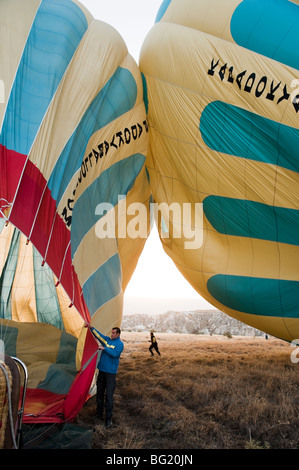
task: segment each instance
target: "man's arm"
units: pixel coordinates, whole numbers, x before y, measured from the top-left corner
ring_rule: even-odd
[[[110,347],[108,346],[104,346],[104,348],[103,348],[108,355],[115,358],[116,357],[120,356],[120,355],[123,350],[123,345],[122,343],[118,343],[116,346],[112,345]]]
[[[109,337],[104,335],[95,328],[91,326],[90,330],[96,339],[105,347],[114,349],[114,345],[112,345],[109,343],[110,339]]]

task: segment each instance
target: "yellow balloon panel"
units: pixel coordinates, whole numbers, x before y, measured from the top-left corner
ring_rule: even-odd
[[[299,8],[295,3],[284,1],[275,2],[248,0],[243,1],[165,0],[160,7],[155,24],[145,39],[140,56],[140,66],[147,88],[150,147],[147,163],[153,197],[158,204],[180,204],[180,214],[169,218],[162,214],[162,220],[166,221],[168,237],[163,236],[163,222],[159,227],[163,246],[178,268],[197,291],[211,303],[228,314],[269,333],[290,341],[298,336],[299,266],[297,254],[299,243],[299,203],[298,199],[299,141],[298,44],[299,39],[296,23],[299,18]],[[177,217],[181,217],[181,238],[177,237],[179,224]]]

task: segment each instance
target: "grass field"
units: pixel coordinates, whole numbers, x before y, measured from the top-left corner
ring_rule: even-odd
[[[114,428],[107,430],[103,424],[94,424],[92,447],[96,449],[295,449],[299,447],[299,364],[291,362],[291,354],[294,349],[287,343],[274,338],[212,336],[156,333],[162,356],[151,357],[149,351],[149,333],[123,332],[121,336],[125,347],[120,361],[114,403]],[[77,419],[78,424],[91,426],[95,408],[95,396],[85,404]]]

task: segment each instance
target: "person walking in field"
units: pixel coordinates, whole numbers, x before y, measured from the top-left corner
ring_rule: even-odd
[[[96,398],[97,402],[97,412],[94,419],[99,420],[103,419],[104,407],[106,412],[106,426],[112,427],[113,397],[116,386],[116,376],[118,368],[120,356],[124,348],[123,342],[121,341],[120,336],[121,330],[117,327],[112,328],[111,337],[106,336],[104,335],[93,327],[91,327],[91,331],[99,343],[98,349],[102,351],[98,365],[97,390],[97,394]]]
[[[150,340],[151,344],[149,348],[149,350],[152,356],[154,356],[153,349],[160,355],[161,355],[159,350],[158,348],[158,344],[155,336],[153,332],[151,332],[150,335],[151,335],[151,339]]]

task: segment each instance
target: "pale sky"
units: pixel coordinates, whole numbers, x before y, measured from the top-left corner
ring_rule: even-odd
[[[120,33],[126,44],[130,53],[138,63],[140,49],[144,39],[151,28],[154,24],[157,12],[163,0],[79,0],[90,12],[94,17],[111,25]]]
[[[198,294],[183,277],[172,261],[165,253],[160,242],[157,229],[154,228],[147,242],[139,260],[137,267],[125,293],[125,314],[127,301],[134,297],[147,298],[169,299],[169,309],[175,308],[175,299],[190,299],[194,309],[207,309],[214,308]],[[139,54],[143,41],[155,22],[156,15],[163,0],[79,0],[89,10],[94,17],[111,25],[117,30],[124,40],[130,53],[138,64]],[[134,304],[130,303],[128,308],[132,309]],[[145,307],[143,313],[148,313]]]

